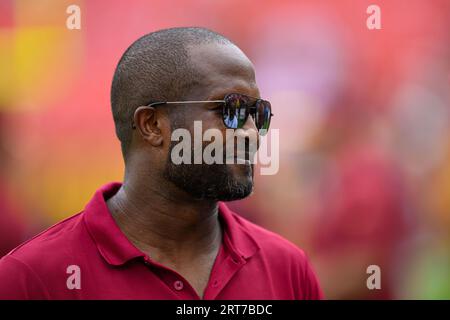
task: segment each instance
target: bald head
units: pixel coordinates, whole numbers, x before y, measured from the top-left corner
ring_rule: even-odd
[[[121,143],[123,155],[126,155],[131,141],[132,129],[132,121],[134,112],[138,107],[154,101],[174,101],[183,100],[195,86],[199,84],[203,73],[192,66],[189,47],[208,44],[219,44],[232,45],[232,42],[223,36],[207,29],[190,27],[192,28],[173,28],[157,31],[146,35],[138,39],[125,51],[116,68],[113,79],[111,91],[111,104],[117,135]]]

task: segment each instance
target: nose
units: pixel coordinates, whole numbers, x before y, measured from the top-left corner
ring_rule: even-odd
[[[235,131],[235,136],[238,138],[244,138],[246,142],[246,149],[249,150],[249,147],[253,145],[254,143],[256,146],[256,150],[260,149],[259,148],[260,137],[259,136],[258,131],[253,118],[250,114],[246,121],[242,127],[243,128],[237,129]]]
[[[256,130],[254,131],[258,132],[254,119],[252,115],[249,115],[247,118],[246,122],[244,123],[243,128],[245,131],[250,130]]]

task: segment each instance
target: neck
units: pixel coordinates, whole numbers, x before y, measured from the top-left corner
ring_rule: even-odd
[[[159,256],[161,260],[184,257],[188,258],[213,252],[221,245],[221,230],[218,218],[218,201],[192,199],[187,193],[177,188],[169,182],[160,182],[154,177],[140,173],[140,177],[130,174],[126,174],[124,183],[117,193],[107,201],[108,208],[121,229],[132,243],[142,251],[149,254],[154,258]]]

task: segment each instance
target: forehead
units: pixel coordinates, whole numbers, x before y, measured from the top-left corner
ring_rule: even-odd
[[[236,46],[231,44],[222,44],[213,43],[193,46],[188,48],[192,65],[199,78],[200,82],[198,89],[202,95],[209,98],[232,92],[236,92],[253,96],[259,96],[259,92],[256,83],[253,65],[246,55]]]

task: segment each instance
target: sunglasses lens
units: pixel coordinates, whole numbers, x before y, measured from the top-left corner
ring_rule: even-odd
[[[263,100],[258,100],[256,103],[255,124],[261,135],[265,135],[269,129],[271,117],[271,107],[270,102]]]
[[[248,109],[247,107],[248,103],[248,99],[244,96],[237,94],[229,94],[225,99],[225,106],[223,110],[223,117],[224,123],[227,128],[235,129],[240,128],[244,125],[248,115]]]

